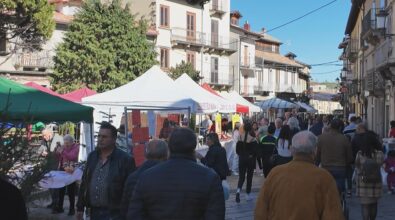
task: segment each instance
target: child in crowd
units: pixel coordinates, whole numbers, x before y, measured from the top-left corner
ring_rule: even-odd
[[[385,166],[385,170],[387,173],[387,177],[388,193],[390,194],[394,194],[395,192],[395,150],[392,150],[388,152],[388,156],[386,160],[384,162]]]

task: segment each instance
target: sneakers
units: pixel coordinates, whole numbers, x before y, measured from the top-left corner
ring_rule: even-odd
[[[236,203],[240,203],[240,194],[238,191],[236,194]]]
[[[239,176],[239,173],[234,171],[232,171],[232,175],[237,176]]]
[[[251,201],[252,200],[252,196],[249,194],[247,194],[246,197],[246,201]]]

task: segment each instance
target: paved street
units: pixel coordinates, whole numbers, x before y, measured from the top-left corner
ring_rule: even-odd
[[[231,194],[230,198],[226,203],[226,220],[253,220],[253,213],[255,206],[255,201],[260,187],[264,180],[264,178],[256,175],[254,175],[253,184],[253,200],[249,201],[246,201],[244,196],[242,193],[241,199],[241,203],[237,204],[235,201],[235,189],[237,185],[237,177],[235,176],[228,178],[229,183],[231,187]],[[70,220],[75,218],[66,215],[65,213],[56,215],[50,213],[49,209],[44,208],[49,201],[41,201],[35,201],[34,204],[30,204],[30,220]],[[394,206],[395,202],[395,195],[389,195],[385,193],[383,197],[379,202],[379,207],[377,220],[391,220],[395,219],[395,210]],[[355,196],[347,201],[350,206],[350,220],[361,220],[360,205],[358,200]],[[65,202],[66,206],[68,206],[68,199],[66,195]],[[67,214],[68,208],[69,207],[65,207],[65,210]]]

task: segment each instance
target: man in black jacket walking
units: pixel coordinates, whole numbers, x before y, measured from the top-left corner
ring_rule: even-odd
[[[103,122],[100,128],[98,136],[98,145],[97,149],[89,154],[86,165],[84,170],[77,203],[77,220],[82,220],[83,216],[83,212],[85,208],[90,208],[90,220],[106,220],[110,219],[115,220],[120,220],[120,205],[124,184],[127,177],[135,168],[134,160],[126,153],[120,149],[116,148],[117,130],[114,126],[106,122]]]
[[[127,219],[134,220],[182,220],[186,219],[191,220],[200,220],[204,219],[217,220],[223,220],[225,217],[225,207],[224,194],[219,176],[213,171],[196,163],[196,159],[194,155],[197,142],[196,136],[193,131],[187,128],[178,128],[172,132],[169,141],[169,147],[171,155],[168,161],[162,163],[146,171],[141,175],[136,187],[128,210]]]
[[[122,219],[126,219],[128,209],[133,193],[135,186],[141,174],[145,171],[155,166],[161,162],[167,160],[168,156],[168,150],[167,143],[162,140],[152,140],[146,145],[145,152],[145,156],[147,160],[142,164],[140,168],[133,173],[129,175],[126,181],[122,198],[121,205],[121,215]]]

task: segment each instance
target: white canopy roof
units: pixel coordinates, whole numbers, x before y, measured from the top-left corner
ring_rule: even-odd
[[[212,112],[231,113],[236,112],[236,103],[215,95],[206,90],[200,86],[190,78],[187,74],[184,74],[174,81],[178,89],[179,93],[181,92],[190,97],[197,102],[197,113],[214,113]]]
[[[297,101],[299,102],[294,102],[302,108],[306,110],[306,112],[313,113],[318,112],[316,109],[309,105],[305,103],[301,102]]]
[[[104,113],[109,114],[114,114],[113,118],[113,125],[118,126],[121,118],[124,111],[124,107],[132,107],[153,108],[157,107],[161,108],[165,107],[178,108],[186,108],[190,107],[192,112],[195,110],[195,101],[185,95],[177,89],[173,80],[157,66],[153,66],[153,67],[136,79],[124,85],[109,91],[83,98],[81,103],[95,108],[94,119],[96,121],[108,120]]]
[[[294,108],[298,108],[298,105],[294,104],[295,103],[289,102],[275,97],[258,103],[259,106],[263,109],[273,108],[280,109]]]
[[[252,112],[259,112],[261,111],[260,107],[257,106],[251,103],[245,99],[236,92],[234,91],[228,92],[222,91],[220,94],[220,95],[229,100],[231,100],[239,104],[244,105],[249,107],[249,111]]]

